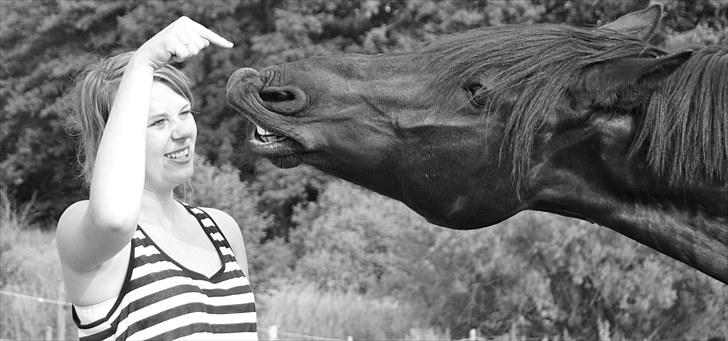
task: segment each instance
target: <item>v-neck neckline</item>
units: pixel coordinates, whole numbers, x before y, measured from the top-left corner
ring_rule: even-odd
[[[141,224],[137,224],[137,226],[144,236],[149,239],[152,245],[171,262],[177,266],[193,278],[196,279],[203,279],[209,281],[223,273],[225,268],[225,262],[220,249],[216,244],[211,234],[206,231],[200,220],[196,215],[191,212],[188,206],[180,202],[185,209],[197,222],[199,226],[210,242],[212,247],[214,248],[220,262],[220,268],[210,276],[208,276],[197,271],[191,269],[181,263],[173,257],[170,256],[161,246],[157,244],[151,236],[142,228]],[[208,219],[212,220],[212,219],[208,214]],[[213,221],[213,225],[217,225]]]

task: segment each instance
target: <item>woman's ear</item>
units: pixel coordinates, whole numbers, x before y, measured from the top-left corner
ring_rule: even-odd
[[[598,29],[606,29],[619,32],[639,39],[646,42],[652,35],[660,23],[662,16],[662,5],[656,4],[645,9],[629,13],[619,18],[612,22],[599,27]]]

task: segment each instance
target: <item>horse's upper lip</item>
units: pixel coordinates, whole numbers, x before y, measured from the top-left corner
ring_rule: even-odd
[[[255,92],[256,93],[262,89],[265,84],[261,78],[260,74],[257,70],[250,68],[240,68],[233,73],[228,80],[227,87],[228,93],[228,97],[230,94],[230,90],[234,88],[234,86],[242,81],[247,85],[256,87]]]
[[[263,101],[260,97],[259,93],[266,86],[263,78],[257,70],[249,68],[242,68],[235,71],[228,80],[227,87],[227,97],[228,101],[234,108],[240,112],[254,124],[263,128],[273,133],[293,138],[290,133],[276,126],[272,121],[280,121],[284,118],[279,114],[270,110],[263,105]],[[277,117],[277,119],[272,118]]]

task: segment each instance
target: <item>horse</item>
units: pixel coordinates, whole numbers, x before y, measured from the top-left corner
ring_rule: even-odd
[[[250,149],[283,169],[305,164],[400,201],[435,225],[456,229],[474,229],[493,225],[523,210],[538,210],[586,220],[611,229],[678,260],[726,284],[728,279],[728,48],[720,45],[669,53],[646,42],[661,22],[662,7],[654,6],[625,15],[606,25],[591,27],[545,24],[487,27],[442,37],[411,53],[314,57],[263,69],[239,68],[228,78],[227,101],[252,123],[247,139]]]

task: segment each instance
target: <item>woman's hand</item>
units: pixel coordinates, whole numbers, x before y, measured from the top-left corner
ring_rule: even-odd
[[[136,52],[134,57],[140,61],[145,62],[155,70],[171,62],[181,62],[192,56],[196,55],[203,49],[212,44],[226,48],[231,48],[234,44],[198,23],[185,16],[182,16],[159,32],[143,44]]]

